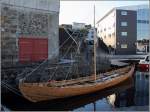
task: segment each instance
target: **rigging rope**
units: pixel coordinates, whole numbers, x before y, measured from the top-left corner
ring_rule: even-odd
[[[23,81],[28,77],[31,75],[33,75],[31,74],[35,71],[41,66],[45,63],[46,63],[48,59],[45,59],[39,66],[34,69],[33,70],[33,71],[27,74],[22,80]],[[69,39],[70,38],[66,39],[58,49],[53,52],[54,53],[56,53],[59,48],[60,50],[61,46],[62,48],[63,46]]]
[[[76,44],[78,47],[78,44],[72,36],[71,34],[70,36],[70,34],[65,27],[63,27],[66,32],[70,37],[70,38],[74,39],[73,40]]]
[[[18,95],[22,97],[22,94],[19,93],[18,90],[15,89],[3,81],[2,80],[2,84],[1,82],[2,86],[3,86],[7,88],[7,89],[11,91],[17,95]]]
[[[69,38],[64,41],[60,47],[56,49],[53,53],[56,53],[59,49],[63,47],[63,46],[69,39],[70,37],[76,44],[78,49],[79,47],[79,45],[78,44],[73,37],[74,36],[71,36],[73,35],[75,31],[73,32],[72,35],[69,33],[66,28],[63,27],[66,32],[69,36]],[[37,70],[44,64],[49,60],[47,59],[45,59],[39,66],[34,69],[23,78],[22,81],[23,81],[28,77],[31,75],[33,74],[31,73],[33,73]],[[57,64],[56,68],[58,66]],[[72,43],[71,46],[73,43],[72,41]],[[66,52],[65,55],[67,54]],[[71,47],[70,46],[70,48],[71,48]],[[68,50],[67,51],[68,53]],[[63,55],[63,57],[64,57],[64,56]],[[56,69],[57,71],[57,68]]]
[[[71,69],[71,67],[68,71],[67,76],[66,74],[65,81],[69,75],[69,73]],[[77,50],[75,56],[77,56],[78,52]]]
[[[64,56],[63,55],[63,59],[67,54],[71,48],[73,43],[72,41],[71,45],[67,50]],[[55,75],[56,71],[57,70],[59,65],[55,66],[57,67],[54,72],[51,78],[47,80],[51,80],[54,75]]]
[[[18,90],[9,84],[8,81],[2,81],[13,89],[17,91],[18,91]]]
[[[76,41],[75,40],[72,36],[75,32],[75,31],[71,34],[70,35],[66,28],[63,27],[65,31],[66,31],[69,36],[68,40],[70,38],[74,39],[73,40],[76,44],[78,49],[79,49],[79,47]],[[50,79],[51,81],[54,76],[56,72],[56,70],[57,70],[59,65],[57,65],[55,71],[54,71],[52,76],[51,76],[49,80],[48,78],[48,82]],[[69,50],[68,48],[67,51],[62,58],[64,58],[67,54],[72,46],[73,42],[72,41],[70,48],[69,46]],[[79,34],[78,33],[78,35],[79,35]],[[74,50],[75,50],[75,49],[74,48]],[[77,50],[77,51],[78,51],[79,50]],[[69,68],[69,70],[70,70],[70,69]],[[66,79],[66,78],[65,77],[65,79]]]

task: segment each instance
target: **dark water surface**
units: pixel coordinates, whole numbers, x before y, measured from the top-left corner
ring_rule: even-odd
[[[127,80],[116,86],[109,88],[106,89],[102,91],[99,91],[95,93],[87,95],[73,97],[71,98],[62,99],[49,101],[37,103],[32,103],[28,101],[22,97],[12,94],[8,95],[2,95],[2,105],[3,105],[8,108],[8,109],[17,111],[18,110],[24,110],[22,111],[29,110],[41,110],[39,111],[50,110],[61,110],[61,111],[65,110],[84,111],[123,111],[128,111],[126,110],[133,111],[137,111],[135,110],[142,111],[147,111],[149,110],[148,105],[149,107],[149,73],[147,72],[141,72],[137,70],[134,74],[133,77]]]

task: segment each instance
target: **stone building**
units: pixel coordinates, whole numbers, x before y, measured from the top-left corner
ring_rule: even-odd
[[[2,66],[11,66],[21,62],[22,61],[27,61],[31,62],[40,61],[47,59],[51,59],[52,57],[56,57],[59,53],[59,39],[58,35],[59,19],[59,6],[60,8],[59,0],[1,0],[0,3],[1,26],[1,40]]]

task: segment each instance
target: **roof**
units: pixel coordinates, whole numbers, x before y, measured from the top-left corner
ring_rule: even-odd
[[[99,20],[98,21],[96,24],[97,24],[101,21],[111,13],[115,10],[117,9],[115,8],[112,9],[108,12],[104,15],[106,16],[104,16]]]
[[[116,9],[121,9],[128,10],[132,10],[145,9],[149,9],[149,5],[145,4],[141,4],[143,5],[134,5],[124,6],[116,7]]]
[[[144,4],[142,5],[138,5],[124,6],[116,7],[112,9],[108,12],[99,20],[98,21],[96,24],[97,24],[105,18],[111,13],[115,10],[118,10],[116,9],[121,10],[133,10],[133,11],[138,9],[142,9],[149,8],[149,6]]]

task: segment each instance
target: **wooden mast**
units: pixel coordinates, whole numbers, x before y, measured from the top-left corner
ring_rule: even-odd
[[[94,78],[96,81],[96,40],[95,42],[96,38],[95,25],[95,3],[94,6],[94,58],[93,56],[94,60]]]

